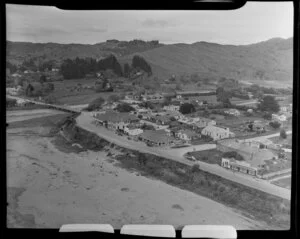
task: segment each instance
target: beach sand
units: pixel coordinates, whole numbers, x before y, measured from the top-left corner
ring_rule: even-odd
[[[8,227],[20,228],[59,228],[62,224],[75,223],[108,223],[118,230],[122,225],[135,223],[144,224],[170,224],[176,227],[193,224],[233,225],[238,229],[269,229],[264,223],[249,218],[234,210],[214,201],[187,191],[169,185],[163,182],[142,176],[135,172],[130,172],[114,165],[113,159],[108,158],[105,152],[94,152],[88,151],[77,154],[60,152],[51,142],[52,138],[36,135],[24,135],[23,132],[34,132],[35,128],[18,128],[7,130],[7,164],[8,208]]]

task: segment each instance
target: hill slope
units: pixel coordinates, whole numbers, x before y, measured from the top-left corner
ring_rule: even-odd
[[[259,83],[264,83],[270,85],[291,85],[293,64],[292,54],[293,54],[292,38],[286,39],[274,38],[267,41],[249,45],[233,46],[235,45],[222,45],[214,43],[203,42],[199,42],[192,44],[179,44],[165,45],[161,44],[156,41],[147,42],[136,40],[127,42],[123,41],[111,40],[93,45],[74,44],[36,43],[7,42],[7,59],[13,63],[21,63],[24,59],[33,58],[37,60],[48,60],[53,59],[59,62],[66,58],[85,57],[101,58],[109,54],[113,53],[120,59],[121,63],[130,62],[134,54],[138,54],[144,57],[152,66],[154,75],[163,78],[175,75],[198,73],[203,77],[207,77],[217,79],[223,77],[231,77],[241,81],[245,81]]]
[[[161,76],[166,77],[172,74],[180,75],[186,73],[199,73],[204,77],[214,77],[212,78],[231,77],[242,81],[259,82],[292,84],[293,62],[292,56],[293,52],[292,43],[292,38],[286,40],[282,39],[272,39],[268,41],[250,45],[242,46],[225,45],[203,42],[199,42],[192,44],[181,44],[167,45],[162,47],[139,53],[142,56],[152,65],[154,73]],[[124,58],[129,61],[132,56],[128,56]]]

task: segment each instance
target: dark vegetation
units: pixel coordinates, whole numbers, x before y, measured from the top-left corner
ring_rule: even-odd
[[[93,111],[101,109],[103,104],[106,101],[101,97],[99,97],[97,98],[90,103],[89,103],[88,107],[85,108],[86,111]]]

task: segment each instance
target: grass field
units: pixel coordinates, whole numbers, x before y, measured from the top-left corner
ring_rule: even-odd
[[[51,95],[58,100],[60,104],[74,105],[87,104],[99,97],[106,99],[111,95],[114,94],[120,94],[117,92],[101,92],[97,93],[94,89],[83,89],[80,91],[75,91],[71,89],[77,86],[77,84],[81,84],[83,86],[93,86],[96,80],[92,79],[76,79],[74,80],[69,80],[59,81],[53,82],[55,87],[54,91]]]
[[[288,137],[285,139],[281,138],[280,136],[269,138],[273,143],[278,144],[286,144],[292,146],[292,136],[291,134],[286,136]]]
[[[195,157],[196,159],[197,160],[202,161],[206,163],[212,164],[216,164],[221,165],[221,157],[223,153],[223,152],[220,151],[215,149],[211,149],[213,150],[208,150],[200,151],[190,152],[190,155]]]
[[[69,116],[71,116],[71,114],[62,112],[61,114],[57,114],[49,116],[36,118],[31,119],[22,121],[18,121],[10,123],[9,124],[9,128],[16,128],[35,127],[57,127],[55,126],[60,125],[61,122]]]
[[[289,189],[291,189],[291,177],[287,177],[287,178],[280,179],[276,181],[272,182],[274,184],[278,186],[283,187]]]

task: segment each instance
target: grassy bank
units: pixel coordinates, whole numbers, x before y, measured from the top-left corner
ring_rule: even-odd
[[[237,183],[227,180],[216,175],[205,172],[195,166],[191,167],[181,163],[150,154],[139,153],[138,151],[131,150],[114,145],[92,133],[77,127],[73,121],[68,123],[64,130],[64,134],[68,136],[68,139],[74,143],[78,143],[86,149],[97,151],[112,148],[121,152],[123,154],[115,157],[119,166],[131,171],[136,171],[145,176],[161,180],[169,184],[211,199],[238,210],[251,218],[264,221],[270,225],[279,229],[288,229],[290,221],[290,203],[289,201]]]

